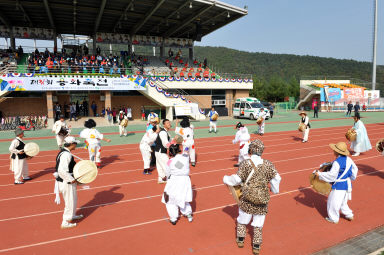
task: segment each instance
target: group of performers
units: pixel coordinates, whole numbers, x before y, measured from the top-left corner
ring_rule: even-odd
[[[170,120],[164,119],[160,127],[158,115],[152,112],[148,118],[147,129],[142,138],[139,147],[142,157],[144,166],[143,174],[152,174],[151,159],[155,156],[159,184],[166,184],[161,200],[165,205],[171,224],[175,226],[179,218],[179,211],[189,222],[193,222],[192,209],[190,203],[193,199],[192,185],[190,178],[190,166],[196,166],[196,157],[194,135],[194,128],[188,118],[175,122],[175,129],[176,137],[172,139],[169,132],[172,127]],[[225,184],[232,187],[241,185],[242,195],[238,198],[239,202],[236,232],[236,242],[238,247],[244,247],[247,226],[250,222],[253,229],[252,250],[254,254],[259,254],[262,242],[262,231],[268,210],[268,205],[270,198],[268,184],[273,193],[278,193],[281,177],[272,162],[262,158],[264,147],[263,141],[257,139],[252,141],[247,127],[239,121],[235,126],[237,130],[233,144],[239,143],[239,152],[238,163],[234,165],[238,168],[237,173],[223,178]],[[72,153],[80,142],[70,135],[71,130],[61,115],[59,120],[55,122],[52,130],[55,134],[59,152],[56,158],[55,185],[56,203],[60,203],[60,193],[62,194],[65,204],[61,229],[71,228],[77,226],[73,221],[81,219],[83,215],[76,215],[77,193],[77,181],[73,175],[73,170],[76,164]],[[315,171],[314,174],[321,180],[332,184],[331,191],[328,198],[326,220],[332,223],[338,223],[340,218],[340,212],[351,222],[354,218],[353,211],[348,207],[348,202],[351,198],[352,187],[351,182],[356,179],[358,168],[350,157],[347,146],[343,141],[329,146],[334,152],[335,158],[329,171],[325,172]],[[28,175],[28,168],[24,153],[23,130],[18,129],[15,133],[16,137],[12,142],[9,149],[11,153],[11,168],[14,173],[15,184],[21,184],[30,179]],[[96,122],[92,119],[88,119],[84,125],[85,129],[80,132],[80,138],[84,138],[89,154],[89,159],[101,168],[101,141],[111,142],[96,129]],[[365,127],[358,113],[354,117],[354,129],[357,135],[356,141],[352,142],[351,149],[355,152],[352,156],[357,156],[361,153],[370,150],[371,146]],[[300,112],[300,124],[305,125],[302,142],[307,142],[310,128],[309,118],[305,112]],[[217,132],[216,119],[212,118],[218,113],[213,109],[207,114],[210,118],[209,131]],[[262,110],[259,116],[262,120],[258,129],[258,134],[264,134],[265,120],[265,114]],[[120,136],[126,135],[126,129],[120,128]],[[120,121],[124,120],[127,116],[122,115]]]

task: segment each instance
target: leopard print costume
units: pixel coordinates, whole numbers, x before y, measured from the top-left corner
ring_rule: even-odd
[[[256,181],[262,182],[266,185],[276,176],[277,172],[273,164],[269,161],[264,159],[263,162],[264,168],[261,164],[257,166],[254,173],[249,181],[249,185],[252,186],[252,182],[254,185]],[[245,212],[249,214],[255,215],[266,215],[268,211],[268,204],[262,205],[256,205],[251,203],[247,201],[240,197],[240,202],[239,207]],[[245,182],[253,168],[252,164],[251,164],[250,160],[246,160],[241,162],[237,174],[243,182]]]

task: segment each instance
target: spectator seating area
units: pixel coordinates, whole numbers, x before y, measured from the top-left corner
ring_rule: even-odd
[[[0,67],[2,67],[8,65],[17,65],[17,57],[18,53],[11,50],[0,50]]]
[[[324,84],[312,84],[313,87],[318,88],[325,88],[323,87],[328,86],[330,88],[340,88],[342,90],[345,88],[365,88],[358,85],[352,84],[338,84],[330,83],[326,83]]]

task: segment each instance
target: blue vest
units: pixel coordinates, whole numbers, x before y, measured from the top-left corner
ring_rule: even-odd
[[[332,185],[332,189],[339,190],[348,190],[348,184],[347,179],[351,177],[352,175],[352,166],[351,166],[347,173],[342,177],[342,179]],[[346,164],[347,158],[346,156],[339,156],[335,161],[339,164],[340,168],[337,178],[338,180],[343,173],[346,168]]]
[[[209,113],[210,121],[212,121],[212,117],[215,113],[215,112],[211,110]]]

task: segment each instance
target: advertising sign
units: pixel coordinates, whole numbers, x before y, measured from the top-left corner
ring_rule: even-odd
[[[85,78],[63,77],[0,77],[1,91],[55,91],[94,90],[119,90],[123,91],[128,90],[146,90],[146,79],[140,76],[137,77],[123,78]]]

